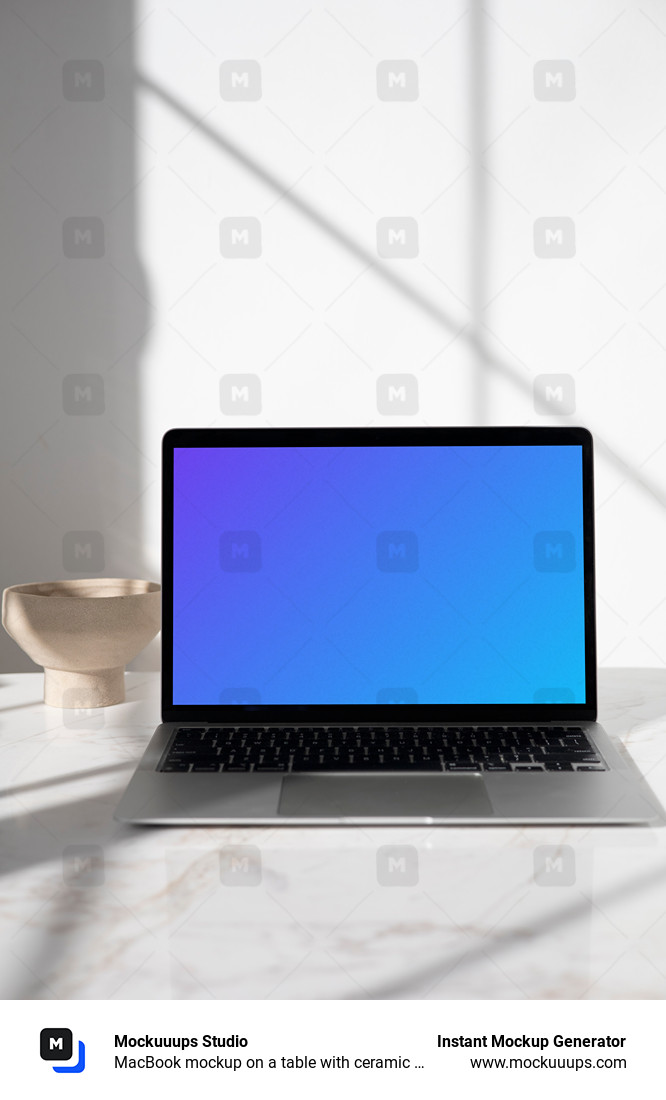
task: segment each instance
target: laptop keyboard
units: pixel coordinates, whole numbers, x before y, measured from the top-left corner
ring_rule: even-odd
[[[273,773],[327,771],[428,771],[465,772],[604,771],[607,767],[580,727],[572,726],[445,726],[392,726],[363,727],[183,727],[176,730],[158,769],[163,772],[269,772]]]

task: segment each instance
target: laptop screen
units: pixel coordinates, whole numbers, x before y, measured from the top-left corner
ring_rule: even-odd
[[[173,463],[173,705],[184,706],[442,704],[446,705],[579,704],[586,702],[582,445],[476,446],[175,446]]]

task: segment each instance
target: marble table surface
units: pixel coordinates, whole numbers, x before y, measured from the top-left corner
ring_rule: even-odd
[[[666,996],[666,829],[635,827],[414,827],[410,828],[200,827],[131,827],[114,822],[112,812],[159,717],[157,674],[128,673],[126,704],[85,714],[48,708],[41,703],[42,677],[37,673],[0,676],[0,997],[18,999],[220,999],[362,998],[425,999],[662,998]],[[666,803],[666,669],[604,669],[600,675],[600,720],[628,749],[658,795]]]

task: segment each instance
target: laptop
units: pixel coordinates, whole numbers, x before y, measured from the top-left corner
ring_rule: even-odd
[[[623,749],[597,723],[594,571],[593,440],[583,428],[176,428],[163,440],[163,534],[162,719],[115,813],[120,821],[150,824],[306,824],[649,823],[663,818],[659,803]]]

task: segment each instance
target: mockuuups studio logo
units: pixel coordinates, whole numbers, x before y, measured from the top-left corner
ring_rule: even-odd
[[[535,220],[533,230],[533,240],[535,256],[546,259],[563,259],[575,257],[576,251],[575,222],[569,217],[542,217]]]
[[[72,1031],[67,1028],[43,1028],[40,1033],[40,1056],[44,1061],[62,1063],[71,1061],[73,1054],[73,1038]],[[85,1047],[83,1042],[79,1040],[77,1050],[77,1061],[72,1065],[63,1065],[51,1066],[56,1073],[81,1073],[85,1068]]]
[[[257,60],[225,60],[220,67],[220,94],[223,100],[230,101],[257,101],[261,99],[262,93],[262,81],[261,68]]]
[[[105,878],[104,856],[102,848],[98,845],[73,845],[65,848],[63,854],[63,881],[70,886],[89,888],[103,885]]]
[[[68,531],[63,538],[63,568],[70,573],[101,573],[104,568],[104,536],[98,531],[90,530]]]
[[[575,380],[570,374],[543,374],[535,377],[533,385],[533,396],[535,412],[540,415],[573,415],[576,409]]]
[[[64,377],[62,387],[63,407],[65,414],[75,416],[83,416],[100,415],[104,413],[105,409],[104,380],[99,374],[71,374]]]
[[[67,728],[84,730],[101,729],[105,724],[104,707],[91,708],[87,706],[80,689],[76,687],[64,689],[62,701],[62,717],[63,725]]]
[[[548,887],[564,887],[574,885],[576,880],[575,853],[573,847],[566,845],[555,846],[546,845],[537,847],[534,851],[534,880],[536,885]]]
[[[383,572],[414,572],[418,570],[419,563],[418,542],[415,532],[406,530],[407,531],[383,531],[378,534],[376,542],[377,568]]]
[[[257,532],[249,530],[243,531],[224,531],[220,537],[220,564],[223,572],[258,572],[262,566],[261,538]]]
[[[220,251],[223,257],[230,259],[258,259],[262,253],[262,231],[261,222],[255,217],[228,217],[221,220],[219,234]]]
[[[66,100],[74,102],[90,102],[103,100],[105,96],[105,85],[104,68],[101,60],[69,60],[64,63],[62,69],[63,95]]]
[[[377,878],[379,885],[389,887],[408,887],[417,885],[419,880],[418,852],[416,848],[410,845],[385,845],[378,848],[376,860]]]
[[[261,702],[261,693],[254,687],[248,686],[246,687],[226,687],[220,691],[219,700],[220,704],[224,705],[247,706],[258,706]]]
[[[537,101],[552,102],[563,102],[575,100],[576,95],[576,87],[575,68],[572,62],[568,60],[540,60],[534,66],[534,94]]]
[[[104,224],[101,218],[94,216],[67,217],[62,224],[62,240],[64,256],[70,259],[98,259],[103,257],[105,252],[105,241]]]
[[[565,686],[556,686],[552,687],[544,687],[537,689],[534,693],[533,699],[534,703],[549,704],[573,703],[575,700],[574,692],[569,688]]]
[[[385,217],[378,220],[376,230],[377,251],[379,256],[386,259],[412,259],[417,257],[419,253],[419,242],[418,223],[414,217]]]
[[[376,698],[378,704],[406,704],[419,702],[416,690],[411,687],[386,687],[378,690]]]
[[[262,390],[260,377],[255,374],[229,374],[223,376],[220,381],[220,403],[221,411],[227,415],[257,415],[261,413],[262,407]]]
[[[393,101],[412,102],[418,99],[419,93],[419,81],[417,64],[413,60],[403,59],[401,60],[385,60],[378,63],[376,72],[377,80],[377,94],[379,99],[383,101]]]
[[[260,884],[262,876],[261,852],[258,847],[251,845],[229,845],[222,848],[220,852],[220,878],[223,885],[234,887],[254,887]]]
[[[562,573],[571,572],[575,569],[576,561],[574,535],[569,531],[540,531],[534,537],[534,565],[536,570],[540,572]]]
[[[418,379],[412,374],[386,374],[378,377],[376,384],[376,396],[378,412],[383,415],[416,415],[419,409]]]

